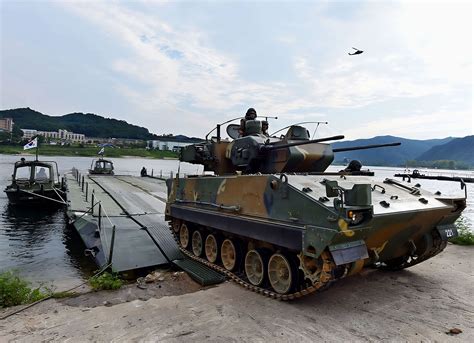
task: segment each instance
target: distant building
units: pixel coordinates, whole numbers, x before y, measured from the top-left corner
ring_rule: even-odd
[[[11,132],[12,132],[14,123],[12,118],[0,118],[0,131]]]
[[[176,136],[161,136],[154,140],[147,141],[147,146],[152,149],[178,151],[182,147],[203,141],[203,139],[193,137],[193,138],[188,137],[181,135]]]
[[[23,133],[23,138],[30,139],[37,135],[45,137],[45,139],[49,139],[54,140],[66,142],[76,142],[81,143],[85,141],[85,135],[76,133],[70,132],[66,130],[59,129],[57,132],[53,131],[42,131],[31,129],[22,129]]]
[[[35,136],[38,135],[38,131],[37,130],[29,129],[21,129],[21,130],[23,133],[23,138],[30,139]]]
[[[111,142],[115,145],[143,145],[147,142],[145,140],[137,139],[119,138],[111,138]]]
[[[92,137],[86,137],[86,143],[93,144],[104,144],[109,143],[113,145],[125,146],[130,145],[141,145],[146,144],[145,140],[138,139],[116,138],[112,138]]]

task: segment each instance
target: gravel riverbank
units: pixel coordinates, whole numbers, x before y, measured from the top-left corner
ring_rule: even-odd
[[[342,280],[325,292],[293,302],[276,301],[248,291],[232,283],[227,282],[218,286],[202,289],[183,274],[173,275],[159,284],[154,284],[145,289],[130,285],[117,292],[107,292],[87,293],[71,299],[48,300],[0,322],[0,341],[99,341],[286,341],[433,341],[474,342],[474,247],[464,247],[450,244],[444,252],[429,261],[401,272],[387,272],[368,270],[359,275]],[[462,333],[455,335],[445,333],[454,328],[462,329]]]

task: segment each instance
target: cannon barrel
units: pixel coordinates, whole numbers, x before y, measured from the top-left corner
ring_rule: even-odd
[[[344,139],[344,135],[336,135],[338,136],[327,137],[318,139],[301,141],[299,142],[294,142],[285,144],[271,145],[265,145],[260,148],[263,150],[268,151],[286,148],[295,146],[308,145],[306,144],[318,143],[327,141]]]
[[[357,150],[362,150],[375,148],[393,146],[398,146],[402,144],[399,142],[394,142],[396,143],[379,144],[363,146],[359,146],[343,148],[339,148],[333,149],[333,153],[340,152]]]

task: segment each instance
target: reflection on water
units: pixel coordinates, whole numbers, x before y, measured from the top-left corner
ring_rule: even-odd
[[[33,208],[20,208],[8,205],[6,205],[2,214],[3,233],[10,247],[10,255],[16,258],[22,258],[26,263],[35,256],[35,252],[43,249],[51,240],[51,236],[57,234],[55,228],[60,228],[64,221],[62,217],[64,216],[64,212],[60,210],[37,210]]]
[[[79,236],[73,228],[67,225],[67,219],[63,209],[41,210],[30,208],[17,208],[9,206],[7,198],[3,190],[10,181],[14,161],[18,160],[19,156],[0,155],[0,271],[8,270],[13,268],[18,270],[20,274],[37,283],[42,282],[48,284],[54,282],[55,286],[61,289],[74,286],[90,275],[97,268],[90,258],[84,256],[84,247]],[[153,169],[156,176],[161,170],[164,175],[169,175],[170,171],[176,172],[178,168],[178,160],[159,160],[135,158],[114,159],[116,174],[139,175],[140,170],[144,165],[150,174]],[[443,195],[464,197],[464,192],[460,188],[458,182],[449,182],[430,180],[417,180],[413,183],[420,183],[421,187],[432,192],[441,191]],[[75,167],[85,174],[93,158],[81,157],[48,157],[47,160],[56,160],[61,174]],[[474,184],[468,184],[468,206],[463,215],[468,225],[472,228],[474,220]],[[394,173],[403,171],[403,168],[379,168],[372,168],[376,173],[375,179],[382,180],[388,177],[392,179]],[[202,172],[202,167],[181,162],[180,169],[182,173],[194,174]],[[340,170],[340,166],[329,167],[331,171]],[[474,178],[474,172],[461,172],[470,175]],[[456,171],[445,171],[449,173],[456,173]]]
[[[0,270],[15,269],[22,275],[35,282],[50,285],[54,279],[55,286],[66,287],[77,284],[79,278],[86,277],[96,267],[90,260],[86,259],[83,253],[83,245],[75,231],[67,227],[67,222],[64,210],[60,209],[39,209],[31,207],[17,207],[5,204],[1,217],[0,240]]]

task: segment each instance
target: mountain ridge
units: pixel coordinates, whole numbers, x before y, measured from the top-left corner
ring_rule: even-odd
[[[471,165],[474,165],[474,135],[470,135],[462,138],[456,138],[445,144],[439,145],[434,146],[419,156],[417,160],[421,161],[444,160],[454,160],[463,161]],[[464,147],[472,147],[467,149]]]
[[[360,139],[348,141],[336,142],[332,144],[333,148],[344,148],[354,146],[359,146],[377,144],[385,144],[389,143],[400,142],[400,146],[351,151],[336,153],[335,162],[342,162],[355,159],[360,161],[366,165],[379,165],[396,166],[403,165],[408,160],[416,160],[420,155],[437,145],[443,145],[451,141],[454,137],[449,137],[438,139],[420,140],[408,139],[400,137],[385,135],[364,139]]]
[[[50,116],[34,110],[27,107],[28,108],[21,108],[4,110],[0,110],[0,118],[11,117],[18,128],[25,129],[34,129],[44,131],[56,131],[59,129],[65,129],[72,132],[85,134],[87,137],[116,138],[141,139],[146,140],[158,137],[146,128],[131,124],[125,121],[112,118],[107,118],[96,114],[75,112],[59,116]]]

